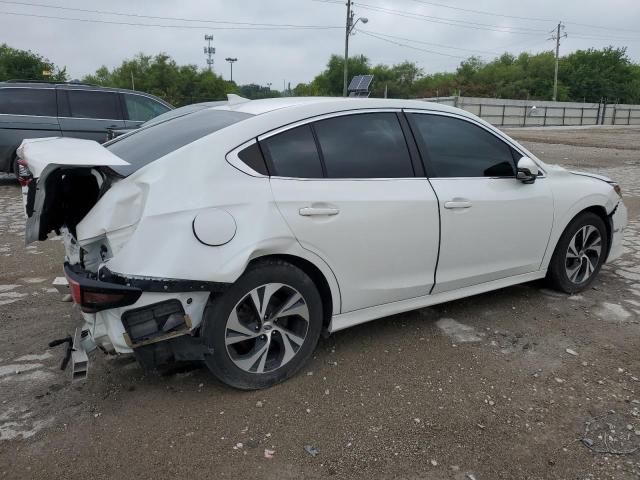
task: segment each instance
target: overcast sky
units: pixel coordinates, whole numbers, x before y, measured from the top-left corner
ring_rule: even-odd
[[[89,0],[27,0],[12,2],[0,1],[0,41],[16,48],[34,50],[67,69],[72,78],[79,78],[103,65],[112,67],[139,52],[150,54],[165,52],[182,64],[190,63],[205,67],[204,33],[214,34],[216,52],[214,70],[229,78],[229,65],[223,60],[229,56],[239,58],[234,67],[234,79],[239,83],[273,84],[272,88],[283,89],[283,80],[295,84],[309,81],[324,68],[331,53],[343,54],[344,44],[345,2],[302,0],[112,0],[108,2]],[[351,38],[351,53],[367,55],[373,63],[396,63],[406,60],[415,61],[426,73],[454,70],[463,58],[475,54],[487,59],[502,52],[537,52],[554,48],[554,41],[546,40],[559,19],[566,23],[567,38],[562,39],[561,54],[578,49],[610,45],[627,46],[629,56],[636,62],[640,61],[640,0],[434,0],[427,4],[422,0],[363,0],[354,2],[356,14],[370,21],[361,28],[376,35],[390,35],[397,38],[385,37],[395,44],[359,32]],[[282,30],[222,29],[241,25],[158,19],[48,8],[32,5],[47,5],[160,17],[237,22],[342,27],[333,29]],[[43,16],[120,22],[186,26],[190,28],[172,28],[85,22],[47,18]],[[8,12],[40,16],[18,16]]]

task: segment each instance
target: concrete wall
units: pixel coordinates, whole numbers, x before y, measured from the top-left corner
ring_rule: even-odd
[[[571,126],[604,124],[605,125],[640,125],[640,105],[633,105],[594,103],[560,102],[472,97],[463,97],[453,96],[449,97],[425,98],[424,101],[434,102],[461,108],[472,113],[497,126],[515,127],[530,126]]]

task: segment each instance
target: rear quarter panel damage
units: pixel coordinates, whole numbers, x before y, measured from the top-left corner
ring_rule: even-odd
[[[334,313],[339,313],[340,297],[337,282],[329,267],[317,256],[301,247],[283,219],[274,201],[268,179],[253,177],[241,172],[226,162],[226,153],[231,149],[228,137],[221,141],[217,133],[182,148],[147,166],[113,186],[78,226],[78,240],[81,245],[92,244],[98,236],[105,235],[109,241],[114,256],[105,263],[111,271],[126,276],[139,278],[176,279],[230,283],[238,279],[252,259],[274,254],[289,254],[307,259],[319,268],[329,283],[333,299]],[[218,246],[205,245],[194,236],[193,222],[197,214],[220,208],[230,214],[238,227],[229,243]],[[246,131],[241,138],[238,144],[246,142]],[[194,323],[200,320],[194,316]]]

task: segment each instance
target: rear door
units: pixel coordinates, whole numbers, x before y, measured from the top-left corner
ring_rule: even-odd
[[[0,88],[0,171],[9,171],[13,168],[11,164],[15,153],[22,140],[28,138],[60,136],[60,130],[57,115],[55,88],[45,86],[35,88],[27,87],[10,87]]]
[[[260,140],[272,176],[271,183],[275,199],[282,214],[302,246],[320,256],[332,269],[339,283],[342,302],[342,313],[428,294],[433,284],[439,242],[438,207],[435,195],[410,153],[398,114],[392,111],[340,114],[285,130]]]
[[[442,114],[413,112],[408,116],[427,168],[431,183],[440,201],[441,221],[441,245],[434,293],[453,290],[539,270],[547,245],[553,221],[553,198],[545,177],[539,177],[534,184],[525,184],[515,178],[515,162],[520,156],[515,149],[483,125],[464,118]]]
[[[62,136],[94,140],[101,143],[107,140],[108,130],[124,128],[125,124],[119,97],[119,93],[99,90],[77,89],[58,89],[58,96],[60,123]]]

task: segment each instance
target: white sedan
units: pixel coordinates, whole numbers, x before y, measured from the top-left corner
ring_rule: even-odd
[[[421,101],[325,98],[287,98],[251,101],[230,95],[229,102],[135,131],[102,146],[91,141],[62,138],[26,140],[18,151],[27,218],[27,242],[46,239],[53,231],[62,234],[66,246],[65,273],[74,301],[79,305],[84,321],[74,340],[73,363],[80,378],[86,370],[84,353],[98,347],[107,353],[134,354],[147,369],[178,360],[202,360],[221,381],[240,389],[265,388],[289,378],[309,359],[322,332],[327,334],[371,320],[546,277],[559,291],[580,292],[592,283],[604,262],[619,256],[627,214],[617,184],[606,178],[547,165],[505,134],[466,111]]]

